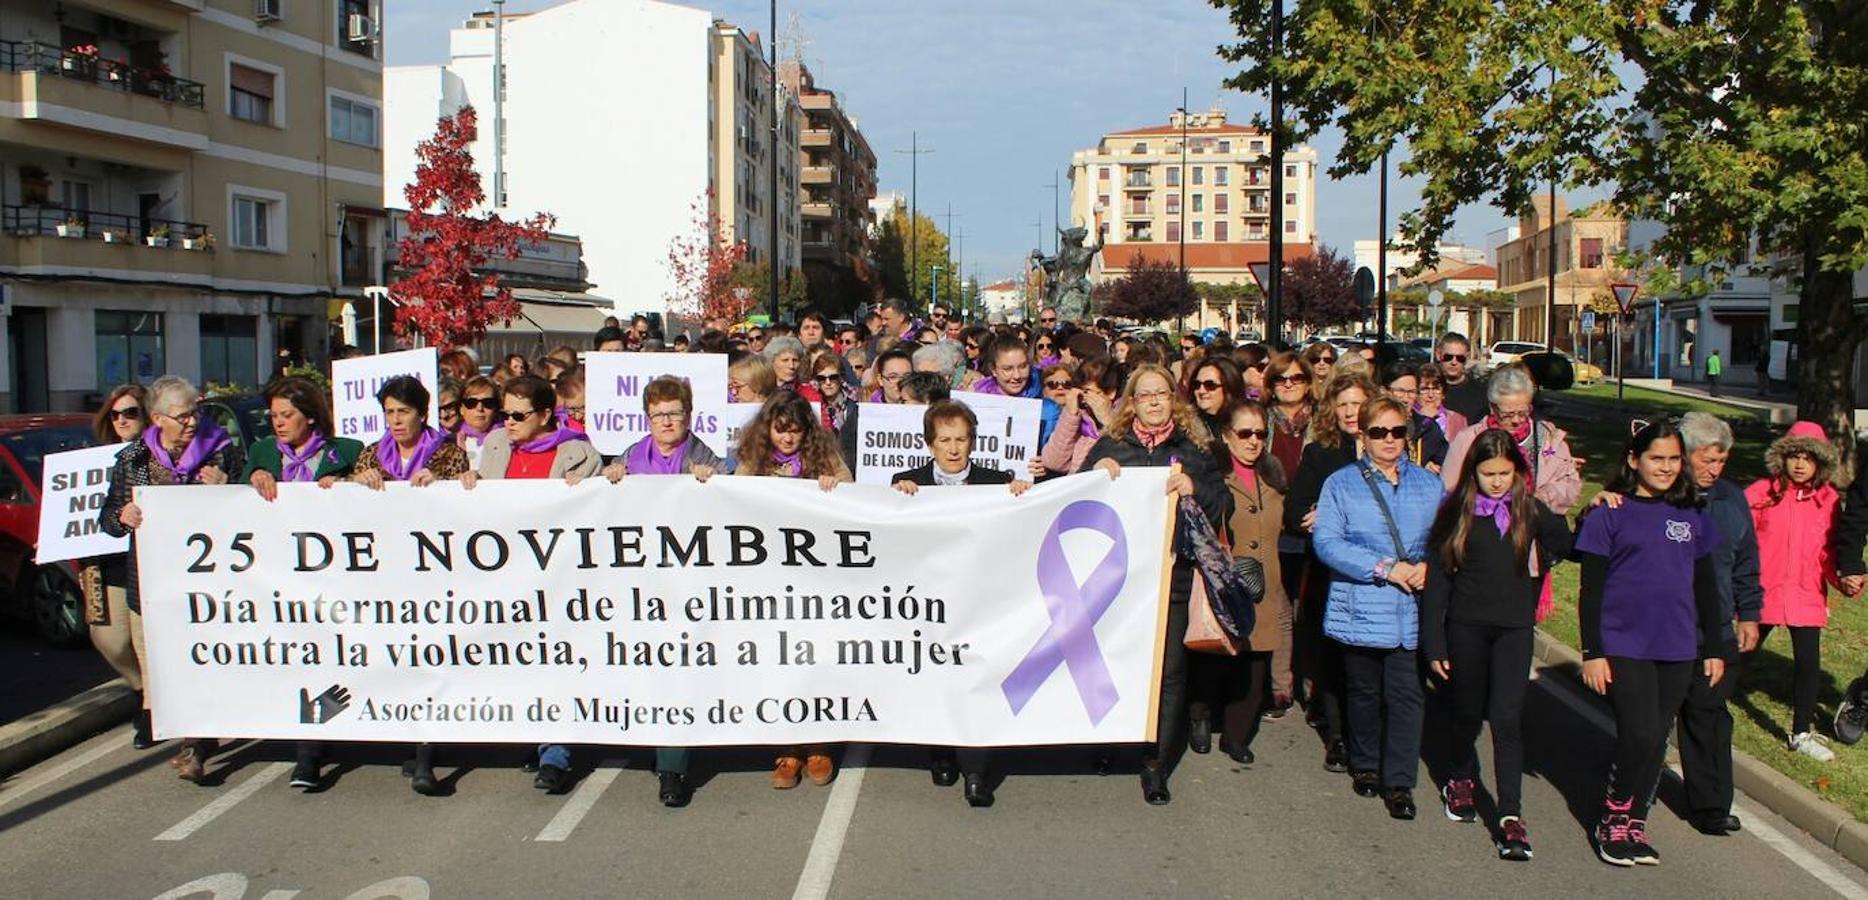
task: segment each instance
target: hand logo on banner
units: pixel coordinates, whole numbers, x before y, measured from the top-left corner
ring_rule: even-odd
[[[299,720],[302,724],[323,724],[329,722],[348,708],[352,696],[347,688],[333,684],[314,699],[307,689],[301,688],[298,694]]]
[[[1059,666],[1066,664],[1091,724],[1099,724],[1120,698],[1096,638],[1094,626],[1113,604],[1126,580],[1128,560],[1125,534],[1115,509],[1101,502],[1085,500],[1066,505],[1049,529],[1040,548],[1036,578],[1052,623],[1001,686],[1015,716]],[[1061,545],[1062,533],[1081,528],[1091,529],[1112,539],[1114,544],[1081,585],[1075,582]]]

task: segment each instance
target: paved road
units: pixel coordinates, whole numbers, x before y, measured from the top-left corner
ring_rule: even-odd
[[[120,728],[0,785],[0,881],[7,896],[49,898],[194,896],[227,898],[705,896],[785,897],[1122,896],[1529,896],[1868,897],[1868,877],[1779,820],[1743,803],[1744,834],[1717,839],[1698,836],[1672,815],[1658,814],[1652,835],[1666,862],[1654,869],[1620,870],[1595,862],[1579,819],[1592,814],[1608,749],[1602,712],[1563,684],[1531,693],[1527,808],[1538,858],[1525,865],[1497,862],[1482,826],[1449,823],[1430,802],[1415,823],[1389,821],[1376,801],[1354,797],[1346,778],[1323,772],[1316,741],[1294,716],[1266,726],[1257,765],[1245,771],[1219,755],[1191,756],[1173,781],[1175,802],[1164,809],[1144,806],[1134,776],[1096,777],[1080,752],[1016,754],[995,808],[973,811],[953,789],[932,788],[917,753],[897,748],[851,749],[868,766],[848,768],[833,787],[777,792],[765,787],[764,757],[750,752],[701,754],[709,767],[692,807],[672,812],[657,805],[645,755],[592,771],[564,798],[539,795],[511,765],[512,752],[479,751],[458,775],[452,798],[423,798],[408,791],[390,752],[349,752],[333,788],[306,796],[286,788],[289,746],[253,745],[225,757],[212,787],[175,780],[161,750],[136,754]]]
[[[89,644],[70,650],[54,649],[37,636],[30,624],[9,620],[0,622],[0,725],[8,723],[116,677],[115,673]]]

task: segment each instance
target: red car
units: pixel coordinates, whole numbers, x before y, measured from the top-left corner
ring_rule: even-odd
[[[91,416],[72,414],[21,414],[0,416],[0,590],[4,590],[0,613],[31,620],[42,637],[56,646],[75,647],[88,641],[75,561],[39,565],[35,561],[44,456],[95,445]]]

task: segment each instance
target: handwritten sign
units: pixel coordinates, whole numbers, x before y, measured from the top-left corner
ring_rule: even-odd
[[[430,396],[426,422],[438,428],[438,357],[435,349],[430,347],[334,361],[332,365],[334,409],[338,435],[370,443],[382,437],[386,427],[376,395],[382,384],[397,376],[413,375],[428,389]]]
[[[110,471],[123,445],[117,444],[49,454],[44,459],[43,488],[39,510],[38,535],[36,559],[39,564],[113,554],[128,550],[128,538],[113,537],[101,530],[98,517],[108,492]]]
[[[726,357],[721,354],[679,354],[628,352],[591,352],[585,355],[586,379],[587,428],[591,441],[600,452],[609,455],[620,454],[649,433],[649,422],[642,400],[642,392],[657,376],[670,375],[687,380],[692,390],[694,401],[691,432],[717,454],[726,454],[725,427],[728,410],[727,369]]]

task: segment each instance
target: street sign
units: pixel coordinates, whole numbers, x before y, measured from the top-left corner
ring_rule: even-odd
[[[1271,264],[1267,262],[1256,262],[1248,264],[1249,273],[1262,292],[1268,292],[1270,288],[1270,278]]]
[[[1438,289],[1433,289],[1427,295],[1427,303],[1431,315],[1438,316],[1438,311],[1444,301],[1444,293]]]
[[[1356,273],[1354,283],[1358,306],[1362,316],[1366,319],[1367,311],[1373,302],[1375,295],[1375,278],[1371,270],[1367,266],[1359,268]]]
[[[1594,310],[1586,310],[1582,313],[1581,322],[1581,327],[1584,332],[1593,332],[1595,329],[1596,319]]]
[[[1609,286],[1624,315],[1629,315],[1632,311],[1634,300],[1639,290],[1639,285],[1630,283],[1614,283]]]

